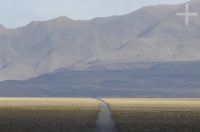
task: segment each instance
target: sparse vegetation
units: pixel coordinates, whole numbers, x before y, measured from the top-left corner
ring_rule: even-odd
[[[99,110],[98,105],[95,99],[88,99],[76,98],[78,99],[70,98],[66,99],[62,98],[37,98],[39,99],[33,98],[0,98],[0,132],[81,132],[92,132],[94,127]]]
[[[111,106],[111,108],[113,112],[113,116],[118,132],[200,132],[200,100],[198,99],[103,99],[106,100]]]
[[[99,110],[98,103],[95,99],[83,98],[0,98],[0,132],[92,132],[95,126],[95,124]],[[110,106],[113,113],[113,118],[116,124],[117,130],[119,132],[200,132],[200,99],[119,99],[110,99],[106,98],[108,99],[104,99]]]

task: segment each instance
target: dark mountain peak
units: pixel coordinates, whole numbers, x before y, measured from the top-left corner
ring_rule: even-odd
[[[56,27],[71,26],[75,24],[77,22],[72,19],[64,16],[60,16],[62,17],[58,17],[54,19],[49,20],[45,22],[43,22],[46,26],[49,25],[47,26]]]
[[[59,17],[49,20],[45,21],[34,21],[29,24],[26,26],[25,27],[26,28],[33,28],[42,27],[40,26],[45,27],[49,25],[54,26],[58,25],[57,26],[71,23],[75,23],[73,22],[75,21],[67,17],[63,16]],[[25,28],[23,27],[21,27],[21,28]]]
[[[65,16],[62,16],[55,18],[54,21],[74,21],[72,19]]]
[[[39,24],[43,22],[39,21],[33,21],[29,24],[27,25],[30,26],[34,26]]]
[[[58,17],[54,19],[48,21],[46,22],[55,23],[71,23],[76,22],[72,19],[64,16],[59,16],[61,17]]]

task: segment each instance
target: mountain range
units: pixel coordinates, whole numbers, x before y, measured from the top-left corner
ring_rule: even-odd
[[[139,66],[145,67],[149,67],[158,62],[181,62],[200,61],[200,17],[190,17],[189,26],[185,25],[184,17],[180,17],[176,16],[176,12],[185,12],[185,3],[177,5],[160,5],[144,7],[126,15],[106,17],[104,18],[95,18],[91,20],[75,20],[65,17],[59,17],[52,20],[42,22],[38,21],[33,22],[25,26],[13,29],[6,28],[1,25],[0,28],[0,80],[24,80],[55,72],[64,69],[67,71],[106,70],[121,70],[134,69]],[[189,2],[190,11],[200,13],[200,0],[192,0]]]

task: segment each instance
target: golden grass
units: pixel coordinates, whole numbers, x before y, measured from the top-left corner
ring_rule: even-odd
[[[196,98],[190,99],[178,99],[168,98],[170,99],[164,98],[154,98],[156,99],[150,98],[133,98],[135,99],[129,98],[104,98],[104,99],[112,108],[117,109],[141,109],[145,110],[145,109],[163,110],[167,109],[168,110],[200,110],[200,99],[194,99]]]
[[[92,132],[98,115],[99,109],[98,101],[96,99],[88,98],[0,98],[0,132],[45,132],[66,132]],[[170,132],[200,132],[200,99],[160,99],[162,98],[153,99],[137,98],[139,99],[123,98],[103,98],[110,106],[113,113],[113,118],[116,124],[118,132]]]
[[[84,109],[98,108],[98,103],[95,99],[89,98],[0,98],[0,108],[7,107],[13,107],[17,108],[21,107],[32,108],[46,107],[59,108],[75,108],[73,107]]]
[[[89,98],[0,98],[0,132],[81,132],[92,132],[99,112],[99,108],[97,100]]]
[[[115,124],[116,122],[117,131],[120,132],[200,132],[200,99],[144,99],[137,99],[125,98],[121,99],[119,98],[115,99],[105,98],[104,100],[109,104],[112,110],[112,114]]]

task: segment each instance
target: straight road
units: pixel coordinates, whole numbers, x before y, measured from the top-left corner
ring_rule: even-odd
[[[95,132],[116,132],[116,129],[113,121],[111,115],[112,115],[111,112],[109,105],[103,100],[98,98],[97,100],[99,101],[100,108],[100,112],[97,119],[96,125]]]

